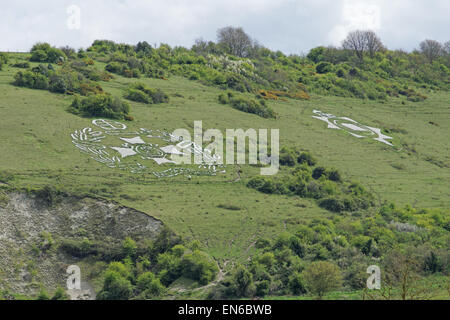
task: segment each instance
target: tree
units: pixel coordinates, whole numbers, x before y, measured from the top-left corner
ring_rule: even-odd
[[[420,48],[421,52],[425,55],[429,62],[431,63],[442,55],[443,51],[443,46],[437,41],[428,39],[423,41],[420,44]]]
[[[363,56],[364,52],[366,49],[366,44],[365,40],[364,33],[363,31],[358,30],[349,33],[344,41],[343,41],[342,45],[344,49],[350,50],[354,52],[354,53],[359,59],[361,61],[363,60]]]
[[[421,277],[420,273],[421,265],[421,258],[415,247],[410,247],[405,250],[394,249],[386,255],[382,272],[381,291],[370,292],[365,289],[364,298],[374,299],[397,300],[422,300],[432,298],[432,289],[424,283],[421,283]]]
[[[97,297],[98,300],[127,300],[131,297],[133,289],[131,282],[118,272],[109,269],[106,273],[104,282],[102,290],[99,293]]]
[[[384,47],[381,41],[374,31],[370,31],[356,30],[348,34],[342,45],[344,49],[353,51],[360,61],[362,61],[364,57],[364,53],[368,52],[370,57],[374,57],[375,53],[384,49]]]
[[[306,284],[307,290],[317,295],[320,300],[324,294],[334,289],[340,289],[342,281],[342,277],[340,269],[335,265],[329,262],[325,261],[318,261],[312,263],[302,274]]]
[[[373,58],[376,52],[378,52],[384,50],[384,47],[380,39],[376,34],[375,32],[371,31],[366,31],[364,32],[365,36],[366,45],[367,53],[368,51],[370,57]]]
[[[449,53],[450,55],[450,41],[447,41],[444,45],[444,49],[448,55]]]
[[[195,250],[191,253],[185,254],[181,262],[181,266],[183,274],[185,277],[193,279],[199,281],[199,283],[205,285],[209,282],[213,280],[216,276],[218,269],[215,263],[209,260],[208,256],[204,253],[198,250]]]
[[[240,265],[236,269],[233,275],[233,282],[235,289],[236,295],[239,297],[247,297],[252,295],[255,288],[254,287],[253,280],[253,276],[247,269]]]
[[[217,32],[218,43],[224,46],[230,54],[240,57],[245,57],[249,56],[252,50],[253,46],[253,41],[244,31],[241,27],[235,27],[230,26],[219,29]]]
[[[153,49],[152,46],[145,41],[141,42],[139,42],[135,47],[135,52],[138,53],[142,53],[143,55],[147,55],[152,53]]]
[[[134,259],[137,253],[137,246],[135,241],[129,237],[125,237],[127,238],[123,240],[122,245],[122,253],[124,257],[129,257],[132,259]]]
[[[136,287],[138,292],[142,298],[147,299],[154,297],[159,296],[163,293],[165,289],[158,278],[156,278],[154,274],[150,272],[145,272],[138,277]]]

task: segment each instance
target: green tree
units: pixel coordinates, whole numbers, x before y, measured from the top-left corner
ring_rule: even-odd
[[[235,292],[238,297],[247,297],[252,296],[254,289],[253,279],[253,275],[245,268],[241,265],[239,265],[236,269],[233,275],[232,280],[235,288]]]
[[[325,293],[335,289],[339,289],[341,287],[342,277],[340,269],[335,265],[327,261],[318,261],[313,263],[304,271],[303,271],[302,275],[306,283],[307,290],[316,295],[320,300]]]
[[[125,237],[127,238],[122,242],[122,253],[124,257],[128,257],[132,259],[133,259],[136,257],[137,251],[137,246],[135,241],[129,237]]]
[[[97,300],[127,300],[131,297],[133,289],[131,282],[118,272],[113,270],[108,270],[106,273],[102,290],[101,290],[97,296]]]

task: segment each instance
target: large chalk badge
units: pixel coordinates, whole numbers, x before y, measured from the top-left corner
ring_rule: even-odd
[[[363,125],[354,120],[347,117],[338,117],[331,114],[328,114],[318,110],[313,110],[314,115],[313,118],[321,120],[327,123],[329,129],[338,129],[343,130],[347,132],[353,136],[357,138],[370,138],[388,145],[393,146],[388,140],[394,139],[392,137],[385,135],[381,133],[381,129]]]
[[[224,166],[220,162],[217,155],[212,155],[208,149],[204,149],[193,142],[159,129],[152,130],[144,128],[136,130],[129,130],[125,124],[113,120],[97,119],[92,121],[93,126],[77,130],[71,134],[73,144],[84,153],[88,154],[93,159],[111,168],[126,170],[132,173],[150,173],[159,178],[183,175],[188,176],[195,175],[212,176],[218,173],[225,173]],[[203,160],[201,164],[190,166],[182,166],[173,161],[172,156],[201,155]]]

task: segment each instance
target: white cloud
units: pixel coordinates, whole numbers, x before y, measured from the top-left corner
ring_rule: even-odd
[[[29,50],[36,41],[47,41],[57,46],[68,45],[75,47],[86,47],[99,38],[131,43],[145,40],[152,44],[167,43],[171,45],[191,46],[194,40],[199,37],[215,41],[217,29],[228,25],[241,26],[252,36],[270,48],[290,53],[306,52],[311,48],[319,45],[338,44],[350,30],[360,28],[378,31],[382,39],[389,47],[411,49],[417,46],[419,42],[425,38],[432,38],[441,41],[448,40],[450,2],[446,0],[365,0],[275,0],[214,0],[112,0],[108,1],[94,0],[62,0],[58,1],[44,0],[36,1],[16,0],[3,2],[0,23],[0,50],[21,51]],[[67,26],[67,9],[71,4],[81,7],[81,29],[70,30]]]
[[[345,0],[342,9],[341,23],[335,26],[330,32],[329,37],[330,42],[336,45],[339,45],[349,32],[357,29],[364,30],[371,30],[378,32],[381,26],[381,8],[376,1],[367,1],[363,2],[356,0]]]

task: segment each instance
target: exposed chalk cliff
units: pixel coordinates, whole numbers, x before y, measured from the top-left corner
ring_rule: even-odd
[[[163,226],[162,222],[140,211],[103,200],[90,198],[62,197],[51,205],[36,196],[23,192],[2,193],[0,205],[0,289],[27,295],[35,295],[42,287],[49,291],[53,290],[58,286],[65,288],[68,275],[66,273],[67,266],[78,263],[81,259],[69,255],[58,248],[61,239],[87,239],[113,246],[119,245],[126,237],[130,237],[137,241],[154,238]],[[92,286],[84,280],[82,275],[82,289],[93,292]]]

